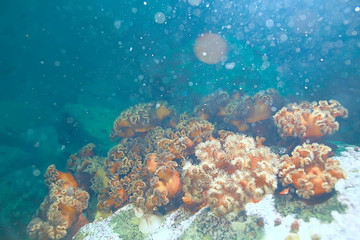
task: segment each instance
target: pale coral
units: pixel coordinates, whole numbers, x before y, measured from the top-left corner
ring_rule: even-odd
[[[198,145],[195,152],[196,156],[201,162],[199,165],[186,165],[184,168],[184,189],[185,193],[184,202],[192,207],[207,201],[215,215],[222,216],[232,211],[242,209],[246,203],[259,201],[268,193],[272,193],[277,186],[276,176],[278,169],[278,156],[271,152],[269,148],[262,146],[262,140],[255,141],[252,137],[228,133],[224,139],[207,141]]]
[[[328,157],[331,152],[331,148],[325,145],[316,143],[310,144],[304,144],[295,148],[292,152],[291,156],[285,155],[281,157],[281,165],[279,173],[280,180],[284,186],[291,184],[297,189],[296,193],[303,198],[309,198],[312,196],[331,192],[339,178],[346,178],[346,173],[341,167],[338,161]]]
[[[335,118],[340,116],[346,119],[348,112],[338,101],[330,100],[329,102],[325,101],[319,101],[319,103],[313,102],[303,102],[299,104],[293,103],[284,107],[274,115],[274,122],[278,128],[279,134],[283,137],[289,136],[302,138],[317,137],[321,137],[327,134],[332,134],[339,129],[339,124]]]

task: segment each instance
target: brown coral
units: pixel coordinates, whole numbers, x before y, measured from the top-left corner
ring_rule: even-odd
[[[210,120],[214,118],[223,118],[225,115],[225,109],[230,99],[229,100],[229,95],[226,91],[219,90],[215,92],[206,97],[205,97],[201,100],[201,104],[195,107],[194,111],[196,115],[205,120]]]
[[[219,124],[229,124],[236,128],[236,130],[241,132],[249,129],[249,123],[252,123],[269,119],[273,116],[274,112],[283,105],[283,99],[275,89],[270,88],[265,90],[260,91],[253,96],[243,95],[239,92],[235,92],[230,96],[226,91],[219,90],[202,99],[201,104],[195,107],[194,111],[200,118],[211,121],[215,121]]]
[[[169,117],[172,112],[174,112],[173,108],[169,106],[166,102],[152,102],[150,103],[141,103],[127,109],[123,111],[114,123],[110,136],[111,139],[120,138],[141,136],[158,125],[164,120]]]
[[[274,122],[278,128],[279,134],[283,137],[291,136],[300,138],[321,137],[327,134],[332,134],[339,129],[339,123],[336,121],[336,117],[340,116],[346,119],[348,112],[338,101],[330,100],[329,102],[325,101],[319,101],[319,103],[313,102],[311,103],[307,102],[303,102],[299,104],[293,103],[284,107],[274,115]]]
[[[79,154],[82,157],[90,157],[95,155],[95,145],[92,143],[90,143],[88,144],[82,148],[80,149]]]
[[[207,204],[207,192],[210,186],[212,180],[210,175],[206,173],[205,169],[200,167],[196,165],[193,165],[188,162],[184,165],[183,182],[183,186],[185,194],[182,199],[184,203],[185,208],[189,209],[190,211],[195,212]]]
[[[108,187],[104,189],[98,197],[98,204],[97,206],[100,211],[108,213],[112,211],[117,209],[123,205],[129,196],[128,195],[123,186],[119,180],[118,175],[116,175],[109,181],[108,186]]]
[[[177,167],[177,163],[173,161],[169,161],[163,163],[161,167],[157,168],[155,172],[154,171],[155,176],[152,181],[155,183],[154,187],[149,189],[146,193],[146,198],[145,205],[146,207],[145,212],[151,212],[157,206],[164,206],[168,204],[178,193],[181,189],[181,182],[179,172],[174,168]]]
[[[211,123],[203,119],[190,117],[184,114],[185,115],[181,115],[179,123],[176,126],[175,130],[171,129],[167,129],[165,133],[165,137],[159,140],[158,145],[160,151],[169,151],[176,156],[174,158],[183,158],[190,155],[194,153],[195,147],[198,143],[208,140],[213,139],[212,134],[214,127]]]
[[[75,172],[87,172],[91,174],[92,173],[96,172],[97,168],[102,164],[103,160],[104,159],[100,157],[95,155],[95,145],[92,143],[90,143],[80,149],[77,153],[71,155],[68,160],[67,163],[66,167],[68,171]]]
[[[315,143],[309,144],[304,143],[304,144],[295,148],[292,152],[291,156],[285,155],[281,157],[281,166],[279,174],[281,181],[284,186],[291,184],[297,189],[296,193],[303,198],[309,198],[312,196],[331,192],[339,178],[346,178],[346,173],[341,167],[338,161],[328,157],[331,152],[331,148],[322,144]]]
[[[54,165],[50,165],[45,173],[46,182],[49,188],[49,195],[44,200],[33,219],[28,225],[27,230],[30,239],[61,239],[66,236],[68,230],[77,219],[82,210],[86,209],[88,205],[89,195],[87,192],[77,187],[77,184],[70,173],[64,173],[57,170]]]
[[[261,91],[257,93],[252,97],[253,103],[254,104],[251,104],[247,110],[247,113],[245,119],[247,123],[251,123],[253,122],[260,121],[271,118],[276,110],[280,107],[283,106],[283,100],[279,94],[275,89],[271,88]]]
[[[227,105],[225,110],[226,114],[225,122],[229,123],[234,126],[235,126],[238,131],[245,131],[249,128],[248,123],[254,123],[252,122],[262,121],[271,118],[273,114],[278,108],[282,106],[283,102],[281,97],[278,92],[274,89],[271,88],[266,90],[258,92],[252,97],[248,96],[244,96],[239,100],[232,101]]]
[[[111,180],[98,197],[99,202],[98,206],[98,210],[103,213],[108,213],[115,210],[126,203],[132,203],[138,208],[147,213],[151,212],[159,206],[166,206],[175,196],[181,189],[180,180],[180,176],[176,168],[178,167],[176,162],[172,161],[176,156],[168,149],[171,144],[172,140],[163,138],[166,134],[164,130],[159,126],[149,130],[145,137],[126,138],[120,139],[119,143],[109,151],[107,159],[105,163],[105,170],[107,178]],[[164,141],[163,145],[159,144],[160,141]],[[169,146],[165,140],[169,140]]]
[[[276,179],[278,160],[278,156],[270,151],[270,149],[261,145],[263,140],[256,141],[252,138],[244,135],[228,134],[224,139],[207,141],[198,145],[195,153],[197,157],[201,162],[198,166],[187,164],[184,168],[184,186],[185,196],[183,199],[186,204],[194,204],[195,207],[202,204],[202,201],[207,201],[215,215],[221,216],[238,209],[242,209],[246,203],[259,201],[268,193],[273,192],[277,184]]]
[[[104,175],[97,172],[93,180],[94,188],[100,193],[98,196],[98,210],[102,213],[109,213],[117,209],[127,202],[133,203],[140,208],[144,208],[145,197],[145,191],[150,186],[149,181],[153,178],[146,169],[145,164],[146,163],[145,158],[146,155],[157,150],[158,140],[162,138],[164,134],[164,130],[160,127],[156,127],[148,132],[145,137],[126,138],[120,139],[118,144],[109,150],[104,166]]]
[[[135,161],[135,160],[131,158],[128,149],[123,144],[119,143],[111,149],[108,153],[108,157],[105,164],[108,171],[111,175],[116,175],[118,174],[123,175],[128,173],[133,165]]]

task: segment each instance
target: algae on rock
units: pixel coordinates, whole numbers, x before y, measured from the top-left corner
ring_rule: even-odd
[[[184,240],[192,240],[215,239],[230,239],[239,240],[256,239],[260,239],[264,236],[264,231],[263,227],[257,225],[258,219],[256,216],[246,216],[245,211],[241,211],[237,213],[234,212],[222,217],[217,217],[211,212],[209,210],[205,211],[195,219],[186,231],[181,235],[179,239]]]
[[[337,193],[330,193],[322,198],[306,200],[300,198],[296,196],[290,194],[286,195],[276,195],[275,198],[276,208],[279,213],[284,216],[291,214],[296,214],[296,218],[301,219],[307,222],[312,218],[316,218],[325,223],[330,223],[333,219],[331,212],[336,211],[343,214],[346,210],[346,206],[337,199]]]

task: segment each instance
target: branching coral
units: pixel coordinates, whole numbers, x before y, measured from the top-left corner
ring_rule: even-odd
[[[106,175],[104,168],[98,168],[93,178],[90,180],[91,184],[91,190],[95,192],[97,194],[101,194],[106,187],[107,189],[108,185],[109,181],[110,181]]]
[[[143,135],[150,130],[154,128],[167,118],[173,113],[174,115],[174,109],[165,102],[153,102],[149,103],[141,103],[127,109],[123,111],[114,123],[110,136],[113,141],[116,138],[134,137]]]
[[[274,115],[274,122],[278,128],[279,134],[283,137],[291,136],[300,138],[321,137],[327,134],[332,134],[339,129],[339,124],[335,118],[340,116],[346,119],[348,112],[338,101],[330,100],[329,102],[325,101],[319,101],[319,103],[313,102],[303,102],[299,104],[293,103],[284,107]]]
[[[44,200],[33,219],[28,225],[27,230],[30,239],[61,239],[66,236],[68,230],[77,219],[82,210],[86,209],[88,205],[89,195],[87,192],[77,187],[77,184],[70,173],[64,173],[57,170],[54,165],[50,165],[47,170],[45,176],[45,181],[49,188],[49,195]]]
[[[207,201],[215,215],[221,216],[238,209],[242,209],[246,203],[259,201],[268,193],[273,192],[277,185],[276,176],[278,169],[278,156],[271,152],[269,148],[262,146],[262,140],[258,139],[256,142],[253,138],[244,135],[228,134],[224,139],[207,141],[198,145],[195,153],[197,158],[201,161],[200,165],[196,166],[189,164],[185,166],[183,175],[185,196],[183,199],[186,204],[190,204],[190,208],[200,206],[203,202]]]
[[[328,157],[331,152],[331,148],[322,144],[315,143],[309,144],[304,143],[304,144],[295,148],[292,152],[292,156],[285,155],[281,157],[281,165],[279,175],[281,181],[284,186],[291,184],[297,189],[296,193],[303,198],[309,198],[312,196],[331,192],[339,178],[346,178],[346,173],[341,167],[338,161]]]

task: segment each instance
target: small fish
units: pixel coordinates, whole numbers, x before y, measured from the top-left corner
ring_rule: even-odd
[[[289,187],[284,189],[278,194],[281,195],[285,195],[289,193],[290,192],[290,188],[292,187]]]

